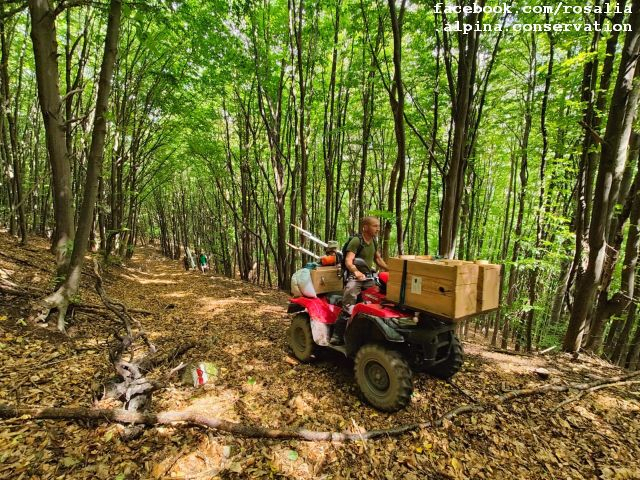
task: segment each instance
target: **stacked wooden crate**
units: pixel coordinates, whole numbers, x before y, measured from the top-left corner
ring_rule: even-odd
[[[501,276],[502,272],[501,265],[485,263],[485,261],[477,261],[479,268],[477,298],[477,312],[480,313],[497,309],[499,306],[499,300],[501,281]]]
[[[388,262],[389,270],[389,279],[387,287],[387,298],[394,302],[455,320],[497,308],[500,282],[500,266],[483,262],[479,263],[455,260],[433,260],[425,256],[404,256],[400,258],[390,258]],[[401,300],[403,271],[406,262],[404,297]]]

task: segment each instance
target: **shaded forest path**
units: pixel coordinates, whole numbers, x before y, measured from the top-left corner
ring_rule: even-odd
[[[494,410],[456,418],[439,429],[424,429],[395,438],[348,444],[237,438],[225,433],[184,426],[147,429],[140,438],[126,443],[118,437],[122,425],[91,425],[54,421],[25,422],[18,420],[0,422],[0,478],[51,478],[62,475],[68,478],[351,478],[615,478],[640,478],[637,461],[640,456],[640,402],[636,386],[604,389],[555,410],[568,394],[551,394],[517,400]],[[193,409],[229,420],[278,428],[298,426],[316,430],[375,429],[434,419],[456,406],[471,402],[458,388],[427,376],[417,377],[411,404],[404,411],[387,415],[362,404],[353,378],[351,362],[328,351],[312,365],[300,364],[289,355],[286,340],[287,316],[285,312],[287,294],[196,271],[185,272],[180,262],[166,259],[151,247],[142,247],[126,265],[111,267],[104,277],[107,294],[131,308],[147,310],[153,315],[134,314],[161,351],[171,351],[182,342],[193,341],[198,345],[179,360],[187,362],[212,362],[218,369],[208,384],[197,389],[176,380],[153,396],[153,411]],[[4,367],[0,382],[0,401],[27,406],[92,406],[92,390],[112,373],[104,344],[115,323],[109,316],[77,311],[68,331],[72,341],[63,341],[49,330],[21,322],[26,306],[0,295],[0,361]],[[467,341],[467,362],[454,380],[466,393],[485,403],[506,390],[541,385],[546,381],[590,381],[596,376],[614,376],[620,371],[590,357],[573,363],[567,354],[544,357],[505,355]],[[54,265],[45,242],[36,239],[28,251],[4,234],[0,234],[0,267],[3,277],[17,284],[46,289]],[[90,276],[85,276],[81,301],[99,305]],[[550,370],[551,380],[541,380],[532,371],[539,366]],[[159,368],[150,378],[162,379],[176,363]]]

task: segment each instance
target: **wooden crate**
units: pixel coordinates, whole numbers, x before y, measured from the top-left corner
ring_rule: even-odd
[[[501,265],[493,264],[480,264],[479,268],[477,300],[477,312],[485,312],[499,308],[499,300],[501,280]]]
[[[314,288],[317,294],[340,291],[343,291],[343,285],[342,278],[340,275],[340,267],[336,266],[327,266],[325,267],[318,267],[311,271],[311,277]]]
[[[435,261],[420,259],[407,259],[407,270],[404,305],[449,318],[454,320],[475,314],[477,309],[477,286],[479,266],[469,262],[465,262],[442,260]],[[403,264],[406,259],[390,258],[387,263],[389,267],[389,280],[387,286],[387,299],[399,303],[402,278]]]
[[[491,264],[484,260],[469,261],[459,260],[441,260],[443,263],[451,265],[460,264],[474,264],[478,265],[477,292],[477,302],[476,313],[481,313],[497,309],[499,306],[499,300],[501,281],[501,265],[497,264]]]

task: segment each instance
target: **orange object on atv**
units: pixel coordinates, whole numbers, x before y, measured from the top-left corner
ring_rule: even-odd
[[[331,266],[336,265],[337,262],[335,253],[331,255],[327,255],[320,257],[320,262],[322,266]]]

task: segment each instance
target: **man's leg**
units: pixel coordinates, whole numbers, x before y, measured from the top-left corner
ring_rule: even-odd
[[[370,279],[360,281],[353,278],[347,281],[344,291],[342,301],[342,310],[334,326],[334,328],[330,343],[334,345],[340,345],[344,344],[344,333],[354,305],[356,304],[358,295],[359,295],[363,288],[367,288],[374,284]]]

